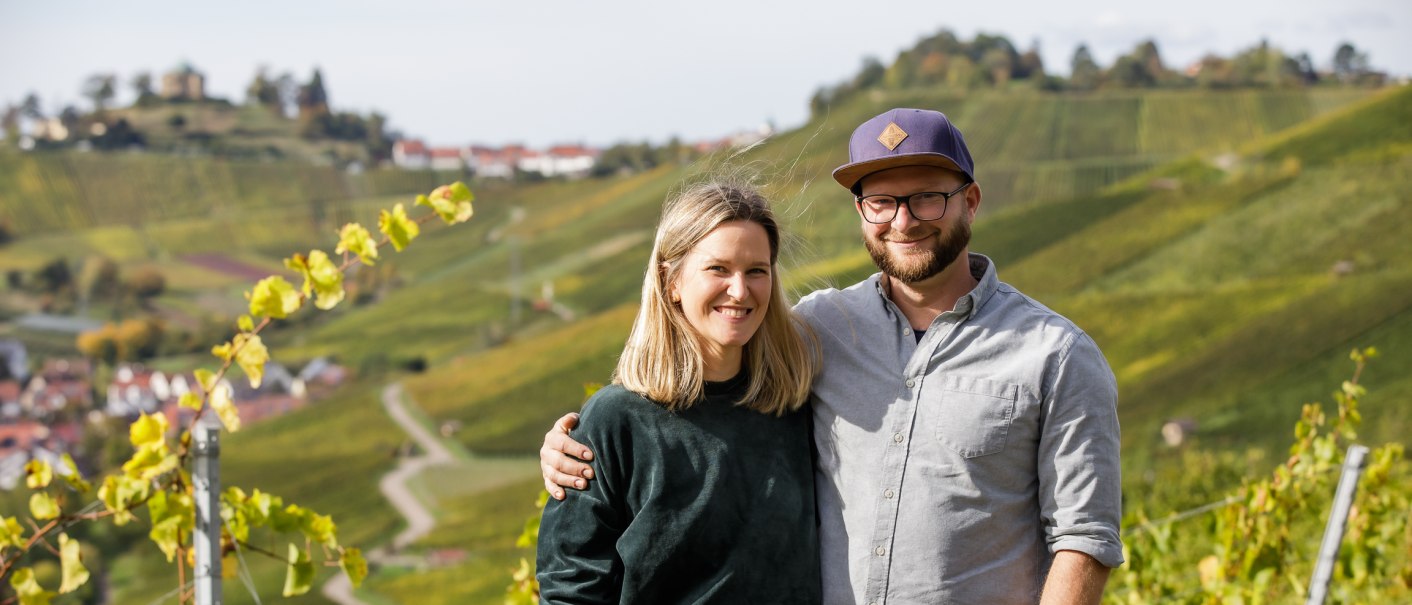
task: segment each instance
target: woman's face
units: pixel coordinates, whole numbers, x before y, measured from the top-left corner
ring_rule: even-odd
[[[670,289],[671,300],[677,301],[703,349],[707,374],[728,373],[722,378],[728,378],[738,371],[742,349],[760,327],[769,304],[772,290],[771,250],[765,229],[758,222],[732,221],[720,225],[699,242],[683,259],[678,276]]]

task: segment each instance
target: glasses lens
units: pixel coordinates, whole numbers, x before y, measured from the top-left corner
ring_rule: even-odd
[[[920,193],[912,196],[908,204],[915,217],[920,220],[936,220],[942,218],[946,210],[947,200],[946,196],[940,193]]]
[[[861,199],[859,203],[865,220],[874,223],[886,223],[891,221],[895,215],[898,207],[896,199],[890,196],[880,195],[876,196],[868,196]]]

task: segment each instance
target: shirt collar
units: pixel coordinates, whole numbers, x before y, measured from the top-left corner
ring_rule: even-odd
[[[968,319],[974,315],[977,309],[984,305],[996,291],[1000,283],[993,262],[986,256],[974,253],[970,253],[968,258],[970,271],[973,277],[977,279],[978,283],[971,291],[957,301],[952,310],[962,317]],[[882,273],[874,273],[870,280],[875,290],[882,299],[887,300],[887,293],[881,282]]]

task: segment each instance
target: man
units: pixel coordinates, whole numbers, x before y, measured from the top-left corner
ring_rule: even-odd
[[[854,193],[866,247],[881,272],[847,289],[818,291],[795,307],[819,335],[824,365],[812,388],[824,603],[1098,603],[1110,569],[1121,564],[1118,434],[1115,379],[1094,342],[1071,322],[998,280],[990,259],[969,253],[970,225],[982,201],[963,135],[940,112],[895,108],[860,125],[850,139],[850,162],[834,171],[834,180]],[[541,454],[547,487],[556,498],[564,495],[559,485],[580,487],[592,471],[562,452],[592,453],[567,437],[572,414],[547,435]]]

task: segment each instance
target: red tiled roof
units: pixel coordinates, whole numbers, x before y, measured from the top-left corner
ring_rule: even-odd
[[[394,145],[395,149],[409,155],[424,155],[428,152],[424,143],[418,140],[399,140]]]

